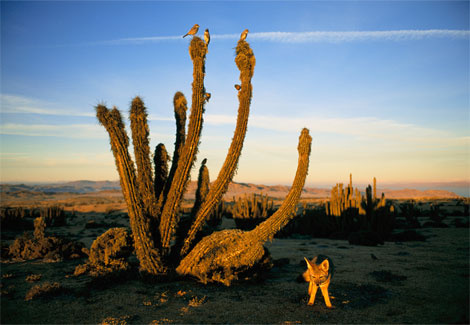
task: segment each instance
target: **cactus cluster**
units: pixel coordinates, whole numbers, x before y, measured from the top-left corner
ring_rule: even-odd
[[[331,194],[330,201],[325,203],[326,214],[339,217],[346,210],[351,208],[358,209],[360,214],[365,214],[365,212],[362,208],[362,202],[363,198],[358,188],[353,188],[352,181],[352,174],[350,174],[350,181],[347,188],[343,188],[343,183],[336,184],[331,190]]]
[[[338,184],[332,188],[330,201],[325,204],[325,212],[339,237],[346,237],[357,232],[371,232],[378,234],[377,238],[382,238],[377,242],[383,242],[390,234],[394,226],[395,219],[394,212],[394,207],[386,201],[385,195],[382,193],[381,197],[377,198],[376,178],[373,179],[373,188],[370,184],[366,189],[364,197],[357,188],[353,188],[352,181],[352,176],[350,173],[350,181],[347,188],[343,189],[343,184]]]
[[[354,188],[352,184],[352,174],[350,174],[350,181],[347,187],[343,189],[343,183],[339,183],[334,186],[331,191],[330,201],[325,203],[325,210],[327,215],[339,217],[348,209],[357,209],[360,216],[361,215],[365,215],[370,214],[372,210],[381,208],[386,206],[386,201],[384,193],[382,193],[381,198],[377,199],[376,177],[373,180],[373,189],[369,184],[366,190],[366,197],[363,196],[358,188]]]
[[[33,227],[32,219],[40,217],[44,218],[44,220],[47,226],[64,226],[66,223],[66,218],[67,216],[65,210],[59,206],[49,206],[47,207],[35,207],[31,208],[17,207],[4,207],[0,208],[0,220],[2,229],[17,229],[19,230],[32,229]]]
[[[189,51],[193,64],[192,103],[186,131],[187,100],[181,92],[176,93],[173,100],[176,123],[176,140],[170,168],[168,165],[169,155],[164,145],[160,143],[155,149],[153,171],[150,157],[149,134],[146,109],[142,100],[138,97],[133,99],[130,110],[130,120],[135,163],[129,153],[129,141],[120,112],[117,108],[109,109],[101,104],[96,107],[97,117],[109,134],[111,147],[120,178],[121,188],[127,205],[136,254],[140,262],[141,271],[154,275],[168,274],[174,270],[181,274],[191,274],[187,267],[197,267],[198,259],[187,262],[193,252],[200,253],[196,245],[203,227],[217,209],[236,171],[246,132],[252,95],[252,79],[256,61],[252,50],[244,39],[240,39],[237,44],[235,62],[240,72],[241,87],[238,92],[239,106],[235,131],[226,157],[217,177],[213,183],[209,184],[209,173],[204,160],[200,169],[195,204],[188,218],[181,218],[180,206],[198,150],[203,122],[204,106],[208,100],[204,83],[206,55],[208,51],[208,44],[195,35],[190,42]],[[293,188],[296,194],[292,197],[288,197],[288,208],[278,210],[278,217],[256,234],[258,243],[271,237],[272,229],[280,227],[284,224],[277,219],[283,219],[285,214],[289,214],[290,206],[296,203],[306,177],[310,144],[308,130],[304,130],[301,137],[302,157],[302,174],[298,175]],[[226,245],[217,240],[210,239],[210,248],[224,255],[224,250],[217,249]],[[233,261],[221,256],[228,269]],[[245,267],[252,267],[249,262]],[[210,236],[220,236],[215,233]]]

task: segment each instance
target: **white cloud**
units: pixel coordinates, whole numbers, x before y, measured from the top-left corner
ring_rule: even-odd
[[[280,117],[257,115],[252,115],[249,119],[249,128],[254,127],[283,132],[298,132],[305,127],[309,128],[312,134],[318,133],[326,133],[352,136],[363,139],[376,140],[386,140],[390,143],[405,143],[435,146],[440,145],[450,145],[454,146],[467,145],[470,143],[470,137],[456,137],[442,130],[429,128],[407,123],[402,123],[397,121],[381,119],[374,117],[342,118],[308,117]],[[236,116],[224,115],[206,115],[205,120],[208,124],[223,125],[235,125],[236,121]]]
[[[50,136],[68,138],[77,138],[81,139],[88,138],[106,138],[107,135],[103,127],[99,126],[98,123],[94,124],[77,124],[59,125],[37,124],[7,123],[0,125],[0,134],[30,136]]]
[[[395,30],[373,31],[322,31],[300,32],[254,32],[249,34],[249,39],[272,42],[291,43],[310,43],[317,42],[336,43],[362,41],[402,41],[417,40],[433,38],[468,39],[470,36],[470,31],[464,30],[430,29],[428,30]],[[181,36],[155,36],[153,37],[140,37],[101,41],[89,43],[86,45],[112,45],[135,44],[140,44],[152,42],[173,41],[177,41],[182,40]],[[211,39],[231,40],[240,38],[240,34],[212,34]]]
[[[418,40],[432,38],[448,38],[455,39],[460,38],[465,39],[470,36],[470,31],[462,30],[440,30],[435,29],[431,30],[399,30],[377,31],[324,31],[302,32],[298,33],[292,32],[263,32],[250,34],[250,38],[266,41],[289,43],[302,43],[321,42],[336,43],[360,41],[376,41],[380,40],[389,41],[399,41]]]
[[[2,113],[30,114],[52,115],[65,116],[79,116],[90,117],[95,116],[94,111],[84,111],[62,108],[59,109],[52,107],[56,105],[40,100],[15,95],[5,94],[0,94],[1,110]]]
[[[390,143],[411,143],[423,146],[462,146],[469,145],[470,141],[469,137],[457,137],[441,130],[390,120],[381,119],[374,117],[341,118],[309,117],[290,117],[251,115],[249,119],[249,127],[259,128],[282,132],[298,132],[304,127],[309,128],[312,133],[322,133],[348,135],[363,139],[386,140]],[[0,134],[31,136],[51,136],[69,138],[108,138],[104,128],[97,123],[86,124],[72,124],[62,125],[15,123],[5,123],[0,125]],[[58,110],[49,108],[46,102],[24,97],[12,95],[1,95],[2,107],[2,113],[28,113],[64,116],[85,116],[94,117],[94,112],[81,112],[65,109]],[[236,125],[236,115],[206,114],[203,121],[209,125]],[[149,114],[148,119],[151,121],[175,123],[172,117],[165,117]],[[150,137],[169,138],[173,135],[152,133]],[[127,122],[127,112],[122,110],[123,117]]]

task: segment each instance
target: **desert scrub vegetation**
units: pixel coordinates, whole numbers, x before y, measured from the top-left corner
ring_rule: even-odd
[[[80,258],[86,256],[83,252],[84,246],[81,242],[76,242],[63,238],[52,236],[47,236],[45,231],[46,229],[46,223],[43,217],[39,217],[34,220],[34,232],[25,232],[14,240],[2,256],[3,259],[19,260],[25,260],[42,259],[52,261],[60,261],[66,259],[71,259]]]
[[[65,289],[57,282],[49,283],[51,282],[44,282],[43,284],[39,284],[32,287],[27,293],[25,297],[25,301],[29,301],[38,298],[42,298],[55,296],[61,294],[65,292]]]
[[[74,275],[81,275],[87,273],[93,276],[105,276],[113,273],[117,273],[129,270],[129,265],[127,258],[132,254],[132,238],[125,228],[112,228],[101,235],[93,242],[89,252],[89,258],[86,264],[78,265],[74,271]]]
[[[299,163],[292,188],[280,209],[249,233],[238,230],[214,232],[200,237],[201,231],[220,203],[236,171],[246,133],[253,88],[251,82],[256,62],[252,49],[246,40],[240,38],[235,49],[235,62],[240,72],[240,88],[238,92],[239,107],[234,134],[224,162],[214,182],[209,184],[209,172],[203,160],[200,170],[195,204],[188,218],[181,218],[181,203],[190,175],[190,171],[195,163],[201,136],[204,108],[209,97],[204,85],[206,55],[208,51],[208,44],[195,35],[189,43],[189,52],[193,65],[192,99],[189,120],[186,124],[187,100],[183,93],[177,91],[173,100],[176,123],[176,139],[170,166],[168,152],[164,144],[157,145],[154,152],[153,167],[150,159],[149,132],[146,107],[140,97],[133,98],[130,109],[130,123],[135,161],[131,157],[129,151],[129,140],[120,112],[116,107],[109,109],[101,104],[96,107],[97,118],[108,132],[112,151],[120,178],[121,187],[128,209],[135,251],[143,273],[158,276],[175,274],[193,276],[203,282],[215,281],[229,285],[233,280],[249,277],[249,273],[260,265],[269,266],[269,255],[263,246],[264,242],[272,238],[292,217],[307,175],[311,143],[311,138],[307,129],[302,130],[299,140]]]

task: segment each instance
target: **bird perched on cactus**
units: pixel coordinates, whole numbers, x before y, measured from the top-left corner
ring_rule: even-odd
[[[211,97],[211,93],[205,93],[205,101],[208,102],[209,102],[209,101]]]
[[[239,84],[235,84],[234,86],[237,91],[240,91],[241,87]]]
[[[249,30],[247,29],[245,29],[242,33],[240,37],[240,41],[242,41],[246,40]]]
[[[196,24],[188,31],[188,33],[183,36],[183,38],[189,35],[194,35],[198,32],[199,28],[199,26],[200,25]]]
[[[206,29],[204,33],[204,41],[207,47],[209,45],[210,41],[210,36],[209,29]]]

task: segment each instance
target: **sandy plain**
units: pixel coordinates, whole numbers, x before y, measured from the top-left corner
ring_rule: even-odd
[[[127,277],[106,281],[96,281],[86,276],[72,276],[74,269],[83,259],[51,263],[39,260],[12,263],[7,261],[1,262],[1,324],[89,324],[93,323],[122,324],[162,324],[201,323],[268,324],[357,323],[469,323],[469,228],[444,228],[422,228],[417,230],[426,237],[426,241],[406,242],[388,242],[378,247],[353,246],[346,241],[295,235],[285,238],[275,238],[273,242],[267,244],[275,265],[261,282],[235,284],[229,287],[214,284],[204,285],[190,279],[174,279],[170,281],[150,282],[141,278],[138,272],[130,272]],[[89,195],[85,198],[77,196],[75,201],[65,196],[64,200],[70,203],[67,209],[75,211],[75,215],[68,219],[67,226],[47,229],[46,233],[59,235],[83,242],[88,248],[94,239],[111,226],[128,226],[124,205],[119,195],[109,195],[105,198]],[[325,254],[334,260],[336,271],[330,287],[330,294],[334,308],[328,310],[319,292],[313,307],[307,305],[307,283],[298,281],[298,277],[305,269],[304,256],[311,258],[318,254]],[[58,281],[62,289],[52,296],[25,301],[26,294],[35,284]],[[2,241],[9,242],[18,234],[2,231]],[[235,228],[233,220],[224,218],[221,228]],[[39,281],[29,282],[25,279],[32,274],[40,275]],[[94,220],[99,227],[85,227],[90,220]],[[452,218],[444,220],[451,225]]]

